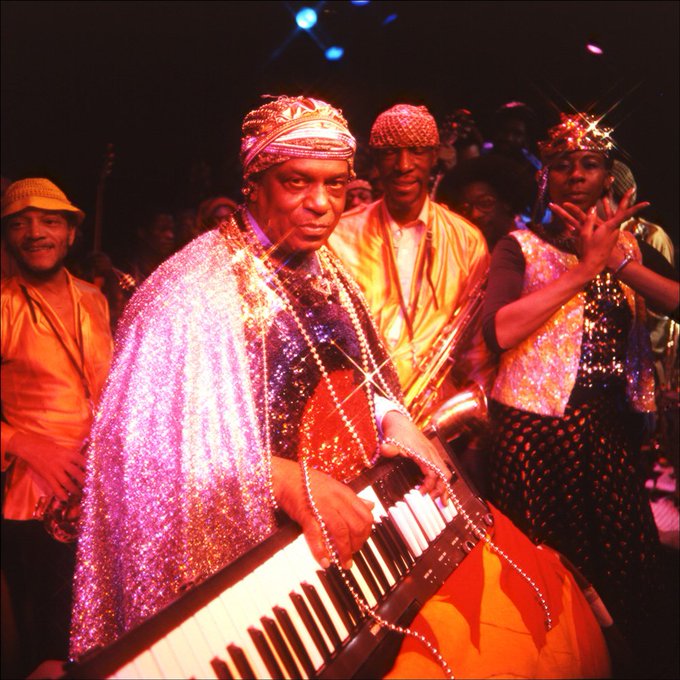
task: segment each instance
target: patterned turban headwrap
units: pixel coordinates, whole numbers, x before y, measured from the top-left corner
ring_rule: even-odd
[[[307,97],[290,97],[285,95],[274,98],[246,115],[243,122],[240,156],[246,193],[248,181],[251,177],[273,166],[294,158],[306,158],[330,160],[348,160],[350,176],[354,178],[353,159],[357,142],[348,129],[348,125],[340,110],[323,101]]]
[[[538,143],[543,162],[547,164],[559,156],[568,153],[579,151],[591,151],[599,153],[609,158],[615,143],[611,137],[612,129],[599,125],[600,119],[588,114],[580,113],[570,115],[562,113],[560,123],[549,130],[547,140]]]
[[[383,148],[438,147],[440,142],[437,125],[433,117],[425,106],[416,106],[405,104],[399,104],[378,115],[372,127],[369,140],[369,147],[376,149]]]

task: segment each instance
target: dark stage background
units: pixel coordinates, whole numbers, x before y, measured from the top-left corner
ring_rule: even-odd
[[[128,243],[133,211],[143,203],[160,201],[178,209],[188,202],[200,167],[211,190],[239,198],[238,142],[242,115],[258,104],[260,93],[310,94],[326,98],[343,109],[359,141],[366,140],[374,115],[396,102],[426,103],[436,117],[461,106],[470,109],[485,133],[493,110],[508,100],[522,100],[534,107],[545,128],[556,122],[559,109],[607,113],[624,156],[636,172],[641,198],[653,202],[645,216],[663,224],[678,244],[678,2],[375,2],[360,7],[347,2],[306,3],[320,12],[313,37],[295,28],[294,13],[305,3],[243,2],[2,2],[2,174],[14,179],[37,174],[52,177],[91,218],[85,222],[84,244],[90,239],[97,183],[107,142],[115,144],[115,160],[106,188],[104,248],[117,253]],[[338,62],[328,62],[319,45],[342,44],[346,55]],[[584,49],[588,39],[598,40],[605,52],[597,57]]]

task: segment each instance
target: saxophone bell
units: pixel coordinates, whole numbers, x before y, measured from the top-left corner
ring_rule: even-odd
[[[63,501],[54,496],[50,497],[44,496],[39,499],[33,514],[34,519],[41,521],[48,534],[58,541],[64,543],[71,543],[77,540],[77,525],[80,514],[80,494],[69,494],[67,500]]]
[[[436,435],[443,441],[449,441],[463,432],[468,431],[485,424],[488,420],[488,402],[483,389],[476,382],[447,400],[436,409],[430,418],[423,432],[428,436]]]

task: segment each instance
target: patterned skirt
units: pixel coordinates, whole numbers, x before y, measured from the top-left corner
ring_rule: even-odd
[[[577,566],[598,591],[617,623],[633,637],[635,624],[642,624],[645,612],[658,589],[656,579],[658,536],[641,472],[639,450],[635,445],[637,417],[622,410],[612,395],[599,394],[579,405],[569,404],[563,418],[548,417],[526,412],[494,402],[491,406],[495,427],[495,444],[491,459],[491,500],[505,513],[536,543],[545,543],[562,553]]]

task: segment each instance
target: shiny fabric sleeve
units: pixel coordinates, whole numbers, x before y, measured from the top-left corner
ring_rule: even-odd
[[[494,357],[490,354],[483,337],[480,318],[477,317],[471,338],[466,347],[462,348],[453,370],[453,378],[462,386],[471,381],[477,382],[488,394],[495,378],[496,364]],[[484,239],[479,231],[470,225],[469,229],[468,242],[465,249],[466,255],[471,263],[465,285],[460,297],[460,304],[462,308],[474,293],[475,286],[488,276],[490,261],[489,253]]]
[[[651,245],[642,241],[638,241],[642,258],[642,264],[661,276],[677,281],[680,279],[678,269],[671,264],[661,251],[656,249]]]

